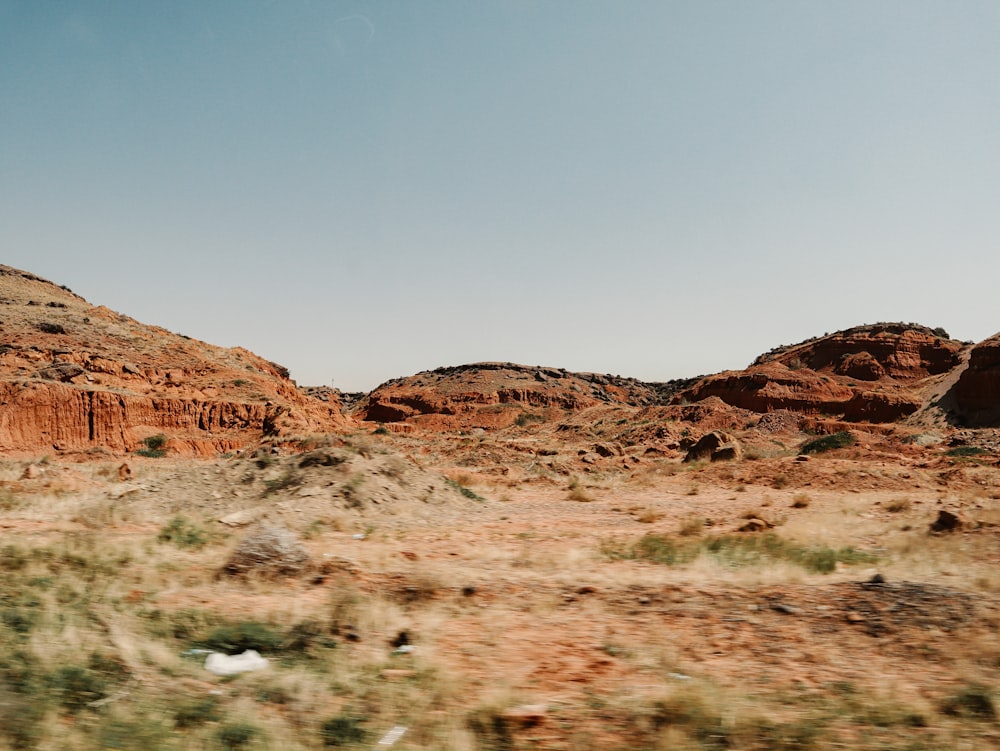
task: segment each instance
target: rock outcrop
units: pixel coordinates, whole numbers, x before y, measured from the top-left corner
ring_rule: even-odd
[[[854,328],[797,344],[778,348],[757,358],[747,370],[725,372],[703,378],[674,397],[674,403],[698,401],[714,396],[731,405],[761,413],[783,410],[853,422],[887,423],[897,421],[917,411],[923,404],[921,388],[926,379],[948,372],[960,363],[964,344],[947,337],[945,332],[911,324],[877,324]]]
[[[26,272],[0,264],[0,450],[32,452],[85,450],[99,447],[116,452],[132,451],[151,435],[165,434],[170,451],[186,455],[205,455],[232,450],[270,436],[332,431],[347,424],[336,398],[314,399],[299,390],[284,368],[240,348],[222,348],[141,323],[106,308],[92,305],[71,291]]]
[[[944,329],[932,329],[915,324],[895,323],[881,323],[855,327],[793,345],[778,348],[757,358],[753,365],[776,361],[793,368],[807,368],[816,372],[833,373],[858,380],[875,381],[888,377],[895,380],[908,381],[921,379],[948,371],[958,365],[963,343],[950,339]]]
[[[633,379],[594,373],[574,373],[562,369],[487,362],[438,369],[387,382],[377,388],[359,403],[353,415],[361,420],[385,423],[403,422],[432,429],[474,428],[493,429],[508,427],[520,421],[544,420],[547,413],[560,414],[567,410],[577,411],[600,405],[648,406],[660,403],[661,393],[652,385]]]
[[[968,366],[959,378],[952,391],[955,409],[963,423],[972,426],[1000,426],[1000,332],[975,346],[970,353]]]

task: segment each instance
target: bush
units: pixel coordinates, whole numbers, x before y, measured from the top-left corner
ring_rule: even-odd
[[[67,710],[72,713],[78,712],[87,706],[106,697],[106,684],[104,680],[97,672],[78,666],[64,666],[55,670],[50,679],[50,684],[59,699],[59,703]]]
[[[334,747],[363,742],[367,734],[365,730],[361,725],[361,719],[351,714],[341,714],[325,721],[321,728],[321,738],[324,746]]]
[[[786,561],[816,573],[831,573],[838,562],[847,563],[873,562],[875,557],[850,548],[834,549],[821,546],[799,546],[772,534],[726,535],[695,540],[678,541],[656,533],[644,536],[631,546],[612,543],[602,544],[602,553],[613,559],[643,560],[664,565],[680,565],[694,560],[704,553],[712,555],[722,564],[735,567],[764,564],[775,561]]]
[[[946,455],[950,457],[968,457],[977,456],[988,453],[985,449],[975,446],[960,446],[947,450]]]
[[[197,548],[206,544],[208,538],[205,531],[179,515],[173,519],[160,530],[156,540],[162,543],[172,543],[182,548],[189,547]]]
[[[848,431],[841,431],[836,433],[820,437],[807,442],[801,447],[800,452],[803,454],[819,453],[835,449],[848,447],[855,444],[855,437]]]
[[[997,714],[990,690],[983,685],[973,684],[963,688],[958,692],[942,701],[941,711],[948,715],[969,717],[986,720],[996,720]]]
[[[278,651],[284,642],[284,637],[268,625],[257,621],[243,621],[238,623],[221,626],[216,628],[200,643],[201,647],[229,654],[237,654],[249,649],[260,651]]]
[[[216,737],[220,744],[226,749],[241,749],[247,745],[260,733],[256,727],[246,723],[230,723],[219,728],[216,733]]]
[[[36,329],[44,333],[61,335],[62,334],[66,334],[66,330],[62,325],[45,321],[43,321],[36,324]]]
[[[167,437],[162,434],[157,434],[146,438],[142,441],[144,448],[139,449],[134,452],[138,455],[150,458],[160,458],[166,455],[166,449]]]
[[[451,487],[459,492],[466,498],[481,502],[485,501],[485,499],[467,487],[449,478],[445,477],[445,482]]]
[[[174,723],[177,728],[187,728],[219,720],[221,716],[218,707],[219,701],[215,696],[210,698],[197,700],[180,705],[174,712]]]

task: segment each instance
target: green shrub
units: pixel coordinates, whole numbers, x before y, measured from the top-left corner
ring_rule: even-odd
[[[173,519],[160,530],[156,540],[162,543],[171,543],[183,548],[187,547],[198,548],[206,544],[208,539],[207,534],[203,529],[190,522],[181,515]]]
[[[127,720],[113,717],[104,722],[98,733],[98,749],[114,749],[118,751],[155,751],[159,749],[166,748],[165,743],[169,735],[169,729],[161,722],[151,718],[143,718]]]
[[[0,739],[5,739],[11,749],[18,751],[35,748],[44,735],[42,722],[44,718],[45,709],[44,704],[24,696],[8,695],[0,689]]]
[[[802,454],[819,453],[835,449],[848,447],[855,444],[855,437],[848,431],[842,431],[828,435],[819,437],[807,442],[799,449]]]
[[[988,453],[985,449],[975,446],[959,446],[949,449],[946,453],[947,456],[952,457],[969,457],[982,455]]]
[[[248,745],[260,732],[255,726],[241,722],[224,725],[217,730],[216,737],[224,749],[240,749]]]
[[[103,677],[96,672],[83,667],[70,665],[58,668],[50,677],[50,685],[56,695],[61,706],[71,713],[76,713],[94,702],[105,698],[107,694],[106,683]]]
[[[215,697],[204,698],[182,704],[174,711],[174,722],[176,727],[181,728],[194,727],[209,722],[218,721],[221,717],[219,710],[219,700]]]
[[[361,719],[354,715],[347,713],[343,713],[325,721],[321,728],[321,738],[324,746],[334,747],[363,742],[367,734],[361,723]]]
[[[482,502],[486,500],[481,496],[480,496],[469,488],[449,478],[445,477],[445,482],[451,487],[456,490],[468,499]]]
[[[829,573],[834,571],[838,562],[849,563],[873,562],[876,557],[850,548],[834,549],[823,546],[802,546],[787,541],[773,534],[726,535],[682,541],[658,534],[644,536],[631,546],[618,543],[602,543],[602,553],[613,559],[643,560],[664,565],[679,565],[692,561],[703,554],[713,555],[721,564],[734,567],[761,565],[778,561],[786,561],[815,573]]]
[[[42,667],[37,657],[32,653],[20,650],[14,650],[0,658],[0,682],[9,690],[18,694],[29,695],[37,693],[42,685]]]
[[[166,455],[166,449],[167,437],[162,434],[157,434],[143,439],[143,448],[136,450],[135,454],[150,458],[160,458]]]
[[[281,648],[285,640],[282,634],[272,629],[269,625],[255,621],[245,621],[222,626],[216,628],[200,643],[201,647],[229,654],[239,653],[249,649],[260,651],[277,651]]]
[[[977,684],[971,684],[944,700],[941,705],[941,709],[945,714],[987,720],[997,720],[997,711],[990,691],[987,687]]]

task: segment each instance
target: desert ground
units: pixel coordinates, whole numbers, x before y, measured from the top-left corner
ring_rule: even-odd
[[[1000,660],[1000,472],[992,452],[896,442],[867,433],[847,447],[801,455],[805,434],[781,433],[737,461],[682,461],[682,456],[632,455],[615,445],[598,458],[540,421],[497,432],[418,436],[377,427],[274,443],[210,459],[88,453],[72,457],[20,456],[0,463],[2,605],[0,746],[15,749],[303,749],[375,747],[394,727],[406,728],[395,749],[984,749],[1000,747],[995,697]],[[256,650],[269,662],[265,669],[220,678],[205,669],[205,653]],[[247,542],[270,533],[283,543],[241,560]],[[954,513],[954,529],[931,530],[943,510]]]

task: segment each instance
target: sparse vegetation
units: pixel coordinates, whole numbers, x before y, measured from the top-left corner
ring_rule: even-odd
[[[523,412],[515,419],[515,424],[519,427],[525,427],[533,423],[540,423],[545,422],[545,417],[534,413]]]
[[[721,564],[728,567],[760,566],[776,562],[788,562],[814,573],[829,573],[836,569],[836,563],[851,564],[875,562],[875,556],[849,548],[834,549],[823,546],[804,546],[789,542],[771,533],[761,534],[727,535],[708,537],[693,541],[685,541],[655,534],[645,535],[632,545],[604,542],[601,552],[613,559],[643,560],[666,565],[676,565],[688,563],[703,555],[708,555]]]
[[[800,451],[803,454],[814,454],[847,447],[852,446],[856,442],[854,436],[848,431],[842,431],[819,437],[806,442],[801,446]]]
[[[884,507],[887,512],[894,513],[901,513],[909,510],[912,506],[911,501],[907,498],[895,498],[887,502]]]
[[[956,457],[960,458],[981,456],[990,452],[978,446],[958,446],[947,450],[946,455],[950,457]]]
[[[455,480],[445,477],[445,480],[448,485],[459,492],[463,496],[468,499],[482,502],[486,500],[469,488]]]
[[[323,723],[321,730],[321,739],[325,747],[338,747],[358,744],[365,740],[367,734],[363,726],[361,718],[351,713],[343,713],[330,718]]]
[[[198,548],[206,544],[209,536],[203,528],[181,516],[177,516],[161,529],[157,537],[158,542],[171,543],[183,548]]]

